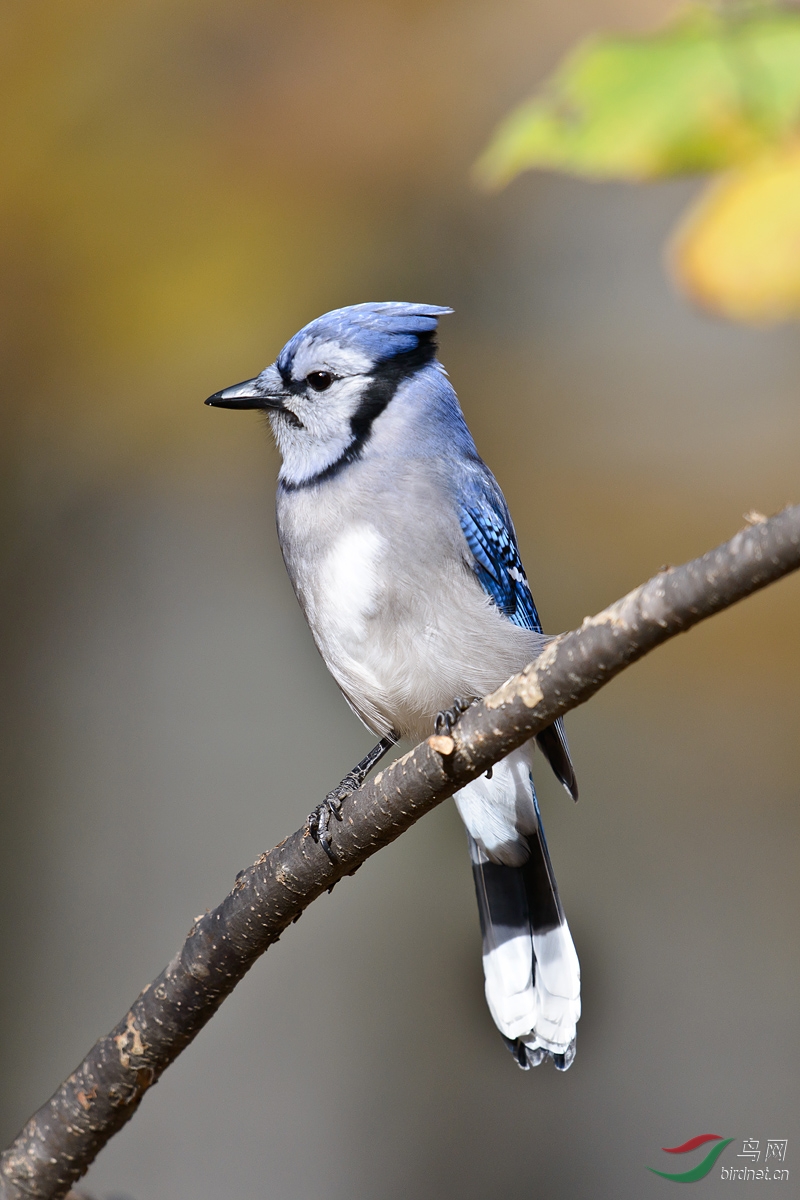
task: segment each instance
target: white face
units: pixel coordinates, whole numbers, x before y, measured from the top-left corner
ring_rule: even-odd
[[[287,412],[269,411],[269,419],[283,462],[279,478],[296,486],[314,477],[339,460],[354,440],[351,423],[371,382],[372,360],[355,350],[331,341],[322,342],[310,336],[295,351],[291,371],[291,389],[285,389],[283,400]],[[271,391],[280,380],[277,368],[271,365],[259,378]]]

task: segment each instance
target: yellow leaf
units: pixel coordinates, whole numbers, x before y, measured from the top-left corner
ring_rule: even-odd
[[[678,228],[668,252],[671,267],[678,283],[698,305],[730,318],[757,324],[800,317],[800,141],[793,141],[784,147],[764,155],[744,167],[728,172],[709,186]]]

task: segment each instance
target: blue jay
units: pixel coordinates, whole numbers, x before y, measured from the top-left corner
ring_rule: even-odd
[[[282,458],[277,495],[277,529],[285,564],[319,651],[350,706],[380,741],[309,819],[309,830],[334,859],[328,819],[399,737],[422,740],[435,728],[448,728],[465,706],[491,691],[533,659],[547,645],[520,557],[514,528],[500,487],[479,455],[445,371],[436,358],[436,321],[452,309],[430,305],[394,302],[361,304],[329,312],[302,328],[259,376],[215,393],[205,402],[215,406],[266,411]],[[531,776],[532,742],[508,755],[487,774],[455,793],[455,803],[467,829],[481,923],[486,997],[492,1016],[519,1066],[526,1070],[549,1057],[563,1071],[573,1062],[580,1005],[580,968],[558,893]],[[577,799],[577,786],[562,723],[558,720],[535,739],[563,786]]]

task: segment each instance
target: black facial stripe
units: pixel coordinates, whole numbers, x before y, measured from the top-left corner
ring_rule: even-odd
[[[305,396],[307,392],[307,385],[305,379],[299,380],[295,380],[290,374],[283,372],[282,379],[285,390],[292,395],[301,396]]]
[[[419,336],[418,346],[411,350],[378,364],[356,412],[351,419],[352,440],[339,459],[317,474],[299,483],[283,480],[280,485],[284,490],[291,491],[315,485],[333,477],[345,466],[360,457],[361,453],[371,434],[374,421],[387,407],[401,383],[433,360],[436,352],[436,342],[433,331]],[[292,390],[299,385],[292,383]]]
[[[435,355],[436,347],[433,332],[427,335],[420,336],[417,346],[412,350],[379,364],[362,398],[358,409],[351,419],[353,439],[349,452],[357,447],[358,453],[369,437],[374,420],[388,405],[394,396],[400,384],[430,362]]]

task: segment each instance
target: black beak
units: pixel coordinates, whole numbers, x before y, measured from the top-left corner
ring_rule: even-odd
[[[280,396],[265,391],[263,386],[257,387],[259,376],[221,390],[206,399],[205,404],[217,407],[236,409],[263,409],[281,410],[285,407]]]

